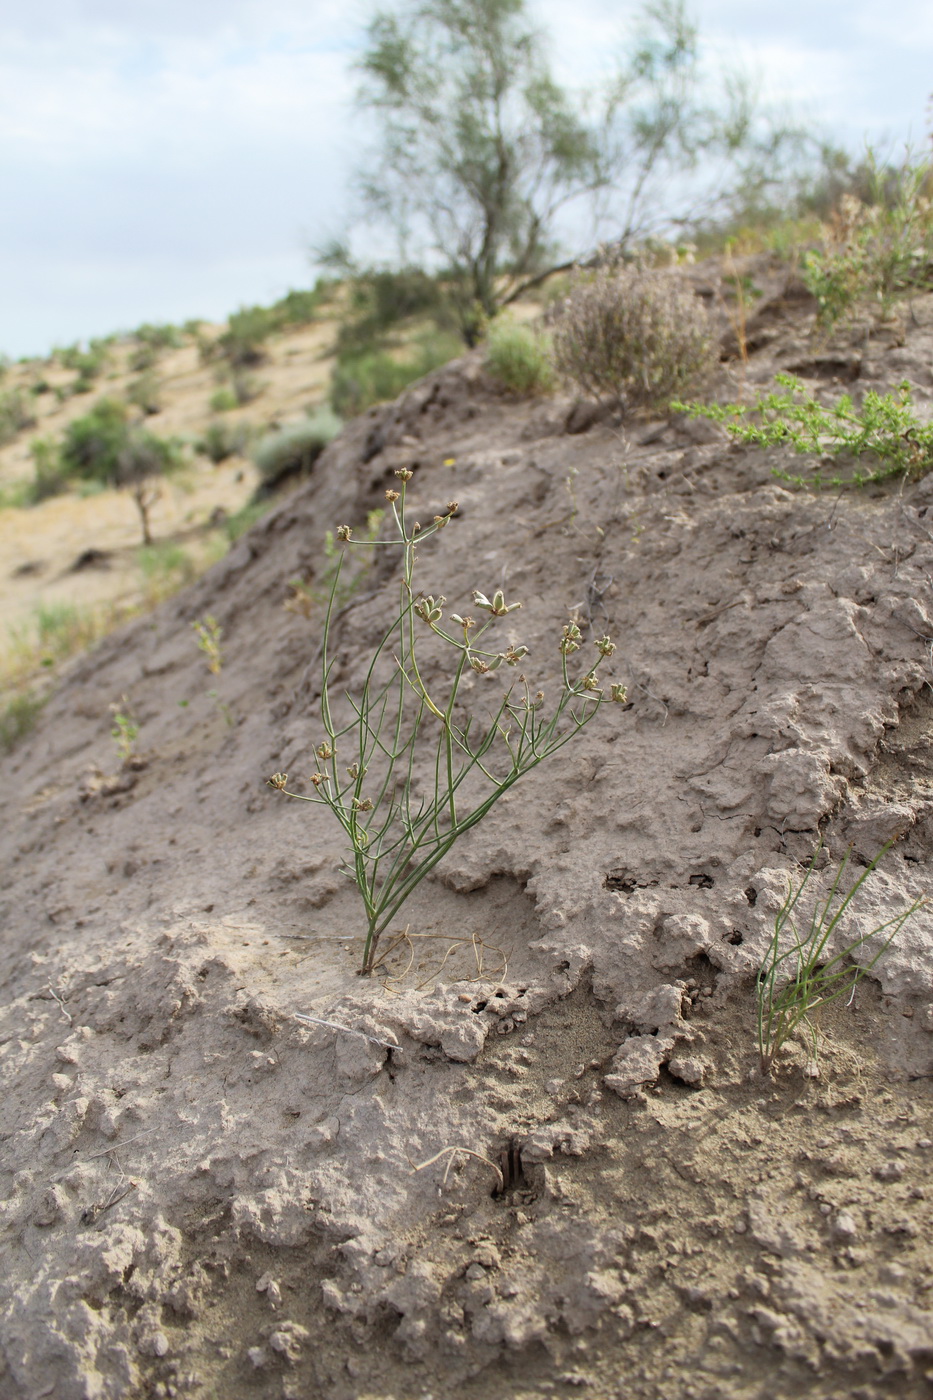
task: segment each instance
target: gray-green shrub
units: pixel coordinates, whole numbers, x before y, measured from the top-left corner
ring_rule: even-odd
[[[626,409],[660,407],[690,386],[697,386],[710,376],[718,360],[713,333],[706,310],[696,295],[671,272],[635,266],[624,267],[606,266],[580,278],[562,305],[553,333],[553,352],[556,370],[589,397],[614,400]]]
[[[288,424],[265,435],[254,449],[253,459],[261,477],[261,489],[266,492],[273,490],[289,477],[307,474],[323,450],[341,430],[341,420],[327,408],[321,408],[304,420]]]

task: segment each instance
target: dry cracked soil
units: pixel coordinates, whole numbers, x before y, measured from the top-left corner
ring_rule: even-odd
[[[823,892],[848,848],[856,869],[897,838],[838,934],[851,942],[929,890],[933,844],[933,478],[841,494],[806,494],[773,476],[785,455],[735,444],[705,421],[622,421],[563,399],[513,400],[496,390],[473,354],[351,424],[318,461],[312,476],[197,583],[73,664],[30,738],[2,762],[2,1395],[10,1400],[440,1400],[449,1396],[730,1400],[933,1395],[933,913],[920,909],[852,995],[823,1013],[818,1071],[796,1042],[767,1079],[757,1069],[754,981],[785,893],[823,839],[814,881]],[[417,954],[407,972],[401,946],[371,980],[358,977],[361,917],[329,813],[285,798],[263,783],[277,769],[307,787],[319,726],[320,611],[295,611],[293,579],[320,585],[324,530],[379,507],[398,467],[412,468],[411,501],[425,519],[456,498],[460,513],[421,550],[422,586],[463,612],[473,587],[522,599],[502,635],[529,646],[528,671],[548,696],[558,684],[560,627],[573,615],[588,639],[610,631],[629,705],[607,707],[576,741],[515,786],[418,889],[403,912]],[[812,338],[813,307],[785,271],[761,259],[746,375],[752,389],[791,368],[819,393],[889,388],[907,376],[925,416],[933,393],[933,299],[919,299],[906,323],[822,348]],[[333,681],[352,693],[399,583],[389,557],[363,576],[335,628]],[[125,694],[141,723],[136,763],[120,767],[109,735],[110,705]],[[223,626],[224,669],[211,677],[190,625],[210,612]],[[501,675],[471,677],[470,702],[483,707]],[[695,270],[697,290],[714,303],[716,268]]]

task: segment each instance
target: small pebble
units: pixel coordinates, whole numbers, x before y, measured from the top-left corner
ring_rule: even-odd
[[[926,1138],[922,1138],[917,1141],[916,1145],[918,1149],[926,1150],[933,1147],[933,1140]]]

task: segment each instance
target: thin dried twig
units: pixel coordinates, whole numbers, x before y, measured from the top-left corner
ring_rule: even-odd
[[[400,1049],[398,1042],[388,1042],[367,1034],[354,1028],[347,1027],[326,1019],[314,1017],[305,1013],[298,1012],[294,1015],[299,1021],[322,1026],[348,1034],[357,1036],[369,1042],[390,1050],[396,1050]]]
[[[499,1166],[490,1159],[482,1154],[462,1146],[451,1145],[441,1149],[433,1156],[420,1164],[414,1164],[409,1161],[413,1172],[419,1172],[432,1165],[447,1153],[448,1159],[442,1180],[442,1184],[446,1184],[449,1173],[453,1160],[453,1154],[461,1153],[473,1157],[489,1166],[495,1172],[500,1192],[504,1191],[505,1185],[503,1174]]]

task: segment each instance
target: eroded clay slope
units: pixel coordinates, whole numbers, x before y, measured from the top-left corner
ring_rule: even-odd
[[[837,498],[788,490],[770,472],[778,458],[733,445],[705,424],[594,422],[568,402],[512,403],[466,358],[351,426],[320,460],[312,479],[191,590],[83,658],[3,774],[3,1394],[13,1397],[399,1397],[574,1394],[689,1397],[926,1395],[931,1352],[933,915],[917,914],[853,1000],[826,1016],[821,1079],[806,1078],[792,1055],[773,1085],[755,1074],[753,979],[788,880],[824,834],[829,868],[849,844],[866,860],[892,835],[901,838],[853,916],[864,931],[929,888],[933,826],[933,481]],[[285,800],[263,784],[275,769],[307,779],[316,742],[318,616],[286,608],[295,580],[320,581],[326,528],[364,522],[401,465],[412,466],[415,513],[460,501],[459,516],[422,550],[423,587],[464,610],[474,587],[523,599],[506,639],[530,645],[529,674],[546,692],[557,684],[559,629],[572,613],[590,635],[611,632],[631,705],[608,708],[574,745],[516,786],[410,901],[404,921],[422,936],[418,968],[389,988],[357,978],[359,916],[327,813]],[[821,388],[844,372],[861,385],[931,384],[933,305],[920,305],[906,341],[813,353],[807,304],[777,288],[762,304],[749,372],[753,384],[790,365]],[[396,589],[390,559],[367,575],[338,625],[338,673],[351,689]],[[140,721],[144,767],[117,768],[108,706],[126,694]],[[189,624],[212,613],[224,628],[224,670],[210,677]],[[446,1147],[471,1148],[503,1171],[463,1155],[411,1170]]]

